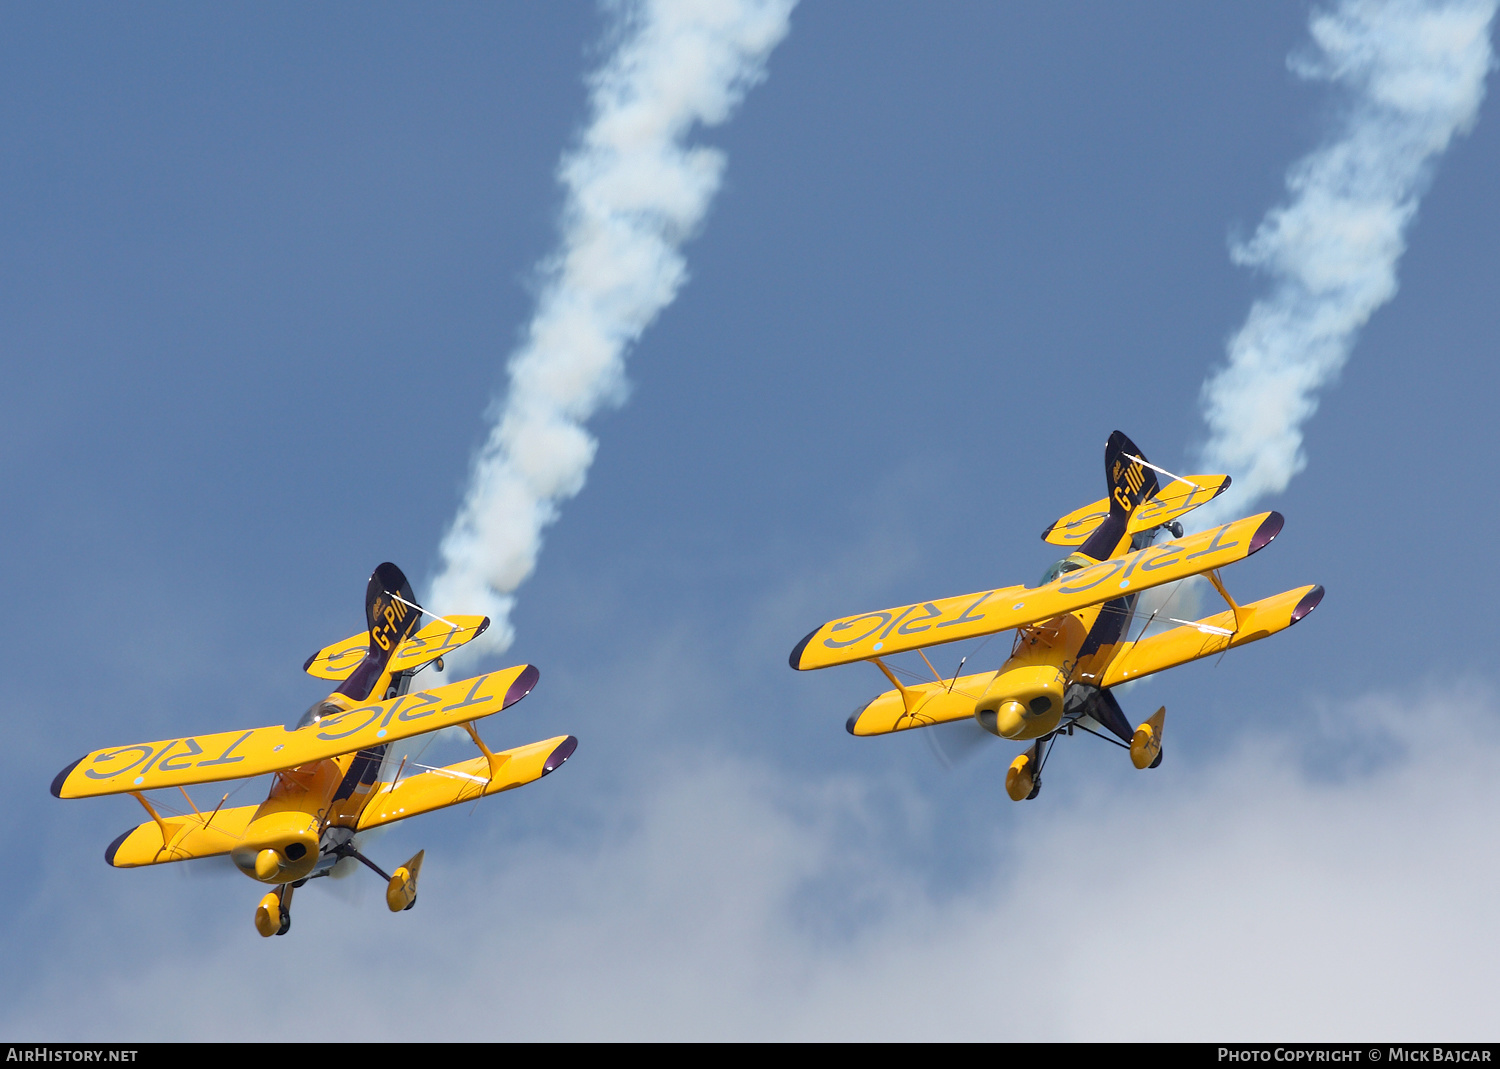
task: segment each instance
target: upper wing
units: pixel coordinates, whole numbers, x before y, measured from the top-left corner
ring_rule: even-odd
[[[1134,534],[1162,525],[1211,500],[1227,489],[1231,481],[1228,475],[1193,475],[1190,480],[1178,479],[1164,487],[1137,508],[1130,518],[1127,533]],[[1070,547],[1081,546],[1110,513],[1110,498],[1104,498],[1073,511],[1058,519],[1043,532],[1042,537],[1048,543]]]
[[[1045,586],[1029,589],[1019,585],[832,620],[807,635],[793,650],[789,659],[793,669],[805,670],[858,661],[1029,625],[1070,611],[1228,565],[1260,550],[1278,534],[1285,520],[1278,512],[1268,512],[1216,527],[1161,546],[1152,546],[1063,575]]]
[[[485,616],[452,615],[442,620],[435,620],[402,642],[388,663],[392,671],[401,671],[423,665],[476,638],[486,630],[490,622]],[[319,650],[304,663],[304,670],[314,677],[332,680],[342,680],[349,677],[364,657],[369,647],[369,632],[366,631]]]
[[[367,703],[293,730],[280,725],[107,748],[87,754],[59,773],[52,783],[52,793],[59,798],[86,797],[257,776],[393,741],[493,714],[519,701],[533,688],[540,674],[534,666],[521,665],[440,687],[379,702]]]

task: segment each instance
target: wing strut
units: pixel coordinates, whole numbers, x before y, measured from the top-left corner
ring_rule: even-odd
[[[908,690],[880,657],[872,657],[868,659],[878,667],[881,672],[885,674],[900,695],[905,712],[909,714],[913,712],[917,702],[913,699]]]
[[[132,790],[131,795],[137,799],[157,825],[162,835],[164,847],[171,842],[172,836],[164,820],[145,798],[142,792]]]
[[[1210,581],[1232,610],[1235,620],[1235,634],[1240,630],[1245,612],[1242,608],[1229,594],[1223,583],[1218,569],[1214,569],[1206,573]]]
[[[469,721],[462,725],[467,731],[488,762],[491,782],[497,776],[501,766],[509,759],[508,755],[498,756],[491,751],[479,736],[473,722]]]
[[[218,814],[229,797],[229,793],[225,793],[220,802],[204,823],[203,828],[206,831],[211,822]]]

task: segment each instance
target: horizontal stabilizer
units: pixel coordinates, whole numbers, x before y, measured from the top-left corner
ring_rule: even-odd
[[[1037,588],[1015,586],[877,611],[829,621],[808,634],[793,650],[788,661],[794,669],[807,670],[849,663],[1026,626],[1072,611],[1231,564],[1260,550],[1277,536],[1284,522],[1280,513],[1269,512],[1231,522],[1163,545],[1152,546],[1064,574]]]
[[[126,868],[204,858],[227,854],[238,845],[259,807],[252,805],[219,810],[215,813],[165,817],[162,822],[166,827],[165,843],[162,828],[155,820],[149,820],[116,838],[105,851],[106,862],[115,867]]]
[[[379,783],[359,820],[357,830],[362,831],[524,785],[546,776],[567,761],[576,748],[577,740],[571,736],[561,736],[495,753],[496,765],[492,776],[490,760],[479,757],[454,765],[428,770],[400,779],[398,783]]]
[[[51,792],[58,798],[86,797],[251,777],[369,748],[487,716],[513,705],[533,689],[540,674],[534,666],[520,665],[432,689],[351,707],[292,730],[281,725],[104,748],[86,755],[57,774]]]
[[[1139,506],[1131,515],[1126,533],[1133,535],[1165,524],[1216,497],[1229,487],[1231,481],[1228,475],[1195,475],[1174,480]],[[1075,548],[1082,545],[1110,513],[1110,498],[1103,498],[1059,518],[1042,533],[1043,540],[1051,544]]]
[[[1240,607],[1240,623],[1237,631],[1235,613],[1230,610],[1161,633],[1137,642],[1124,644],[1110,665],[1099,685],[1106,688],[1253,642],[1285,629],[1299,621],[1317,607],[1324,594],[1323,586],[1314,585],[1301,587]]]
[[[458,648],[485,632],[490,622],[486,616],[453,615],[428,624],[415,634],[402,641],[387,664],[392,673],[418,668]],[[317,678],[339,681],[346,679],[354,672],[369,649],[370,634],[366,631],[319,650],[305,661],[304,671]]]

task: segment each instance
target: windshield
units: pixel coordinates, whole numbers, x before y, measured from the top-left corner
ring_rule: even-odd
[[[1063,574],[1083,568],[1084,564],[1073,558],[1069,557],[1056,561],[1042,575],[1036,586],[1044,586],[1053,581]]]
[[[341,711],[341,707],[324,698],[312,704],[296,723],[295,727],[299,729]]]

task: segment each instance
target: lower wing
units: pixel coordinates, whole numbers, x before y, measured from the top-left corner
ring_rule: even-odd
[[[879,735],[970,718],[974,715],[976,705],[998,672],[991,671],[958,677],[951,684],[935,682],[904,686],[902,690],[887,691],[854,712],[846,723],[846,729],[854,736]]]
[[[1140,641],[1124,644],[1105,672],[1099,685],[1106,688],[1256,641],[1285,629],[1301,620],[1319,604],[1324,592],[1320,585],[1297,588],[1241,607],[1238,627],[1235,613],[1229,610],[1161,633]]]
[[[567,761],[576,748],[577,740],[571,736],[562,736],[529,744],[494,754],[494,765],[485,756],[441,768],[429,769],[392,783],[379,783],[357,822],[356,830],[362,831],[524,785],[546,776]]]
[[[106,862],[115,867],[126,868],[211,857],[229,853],[241,841],[248,825],[259,807],[251,805],[216,811],[210,815],[192,814],[147,821],[120,836],[110,844],[105,853]]]

